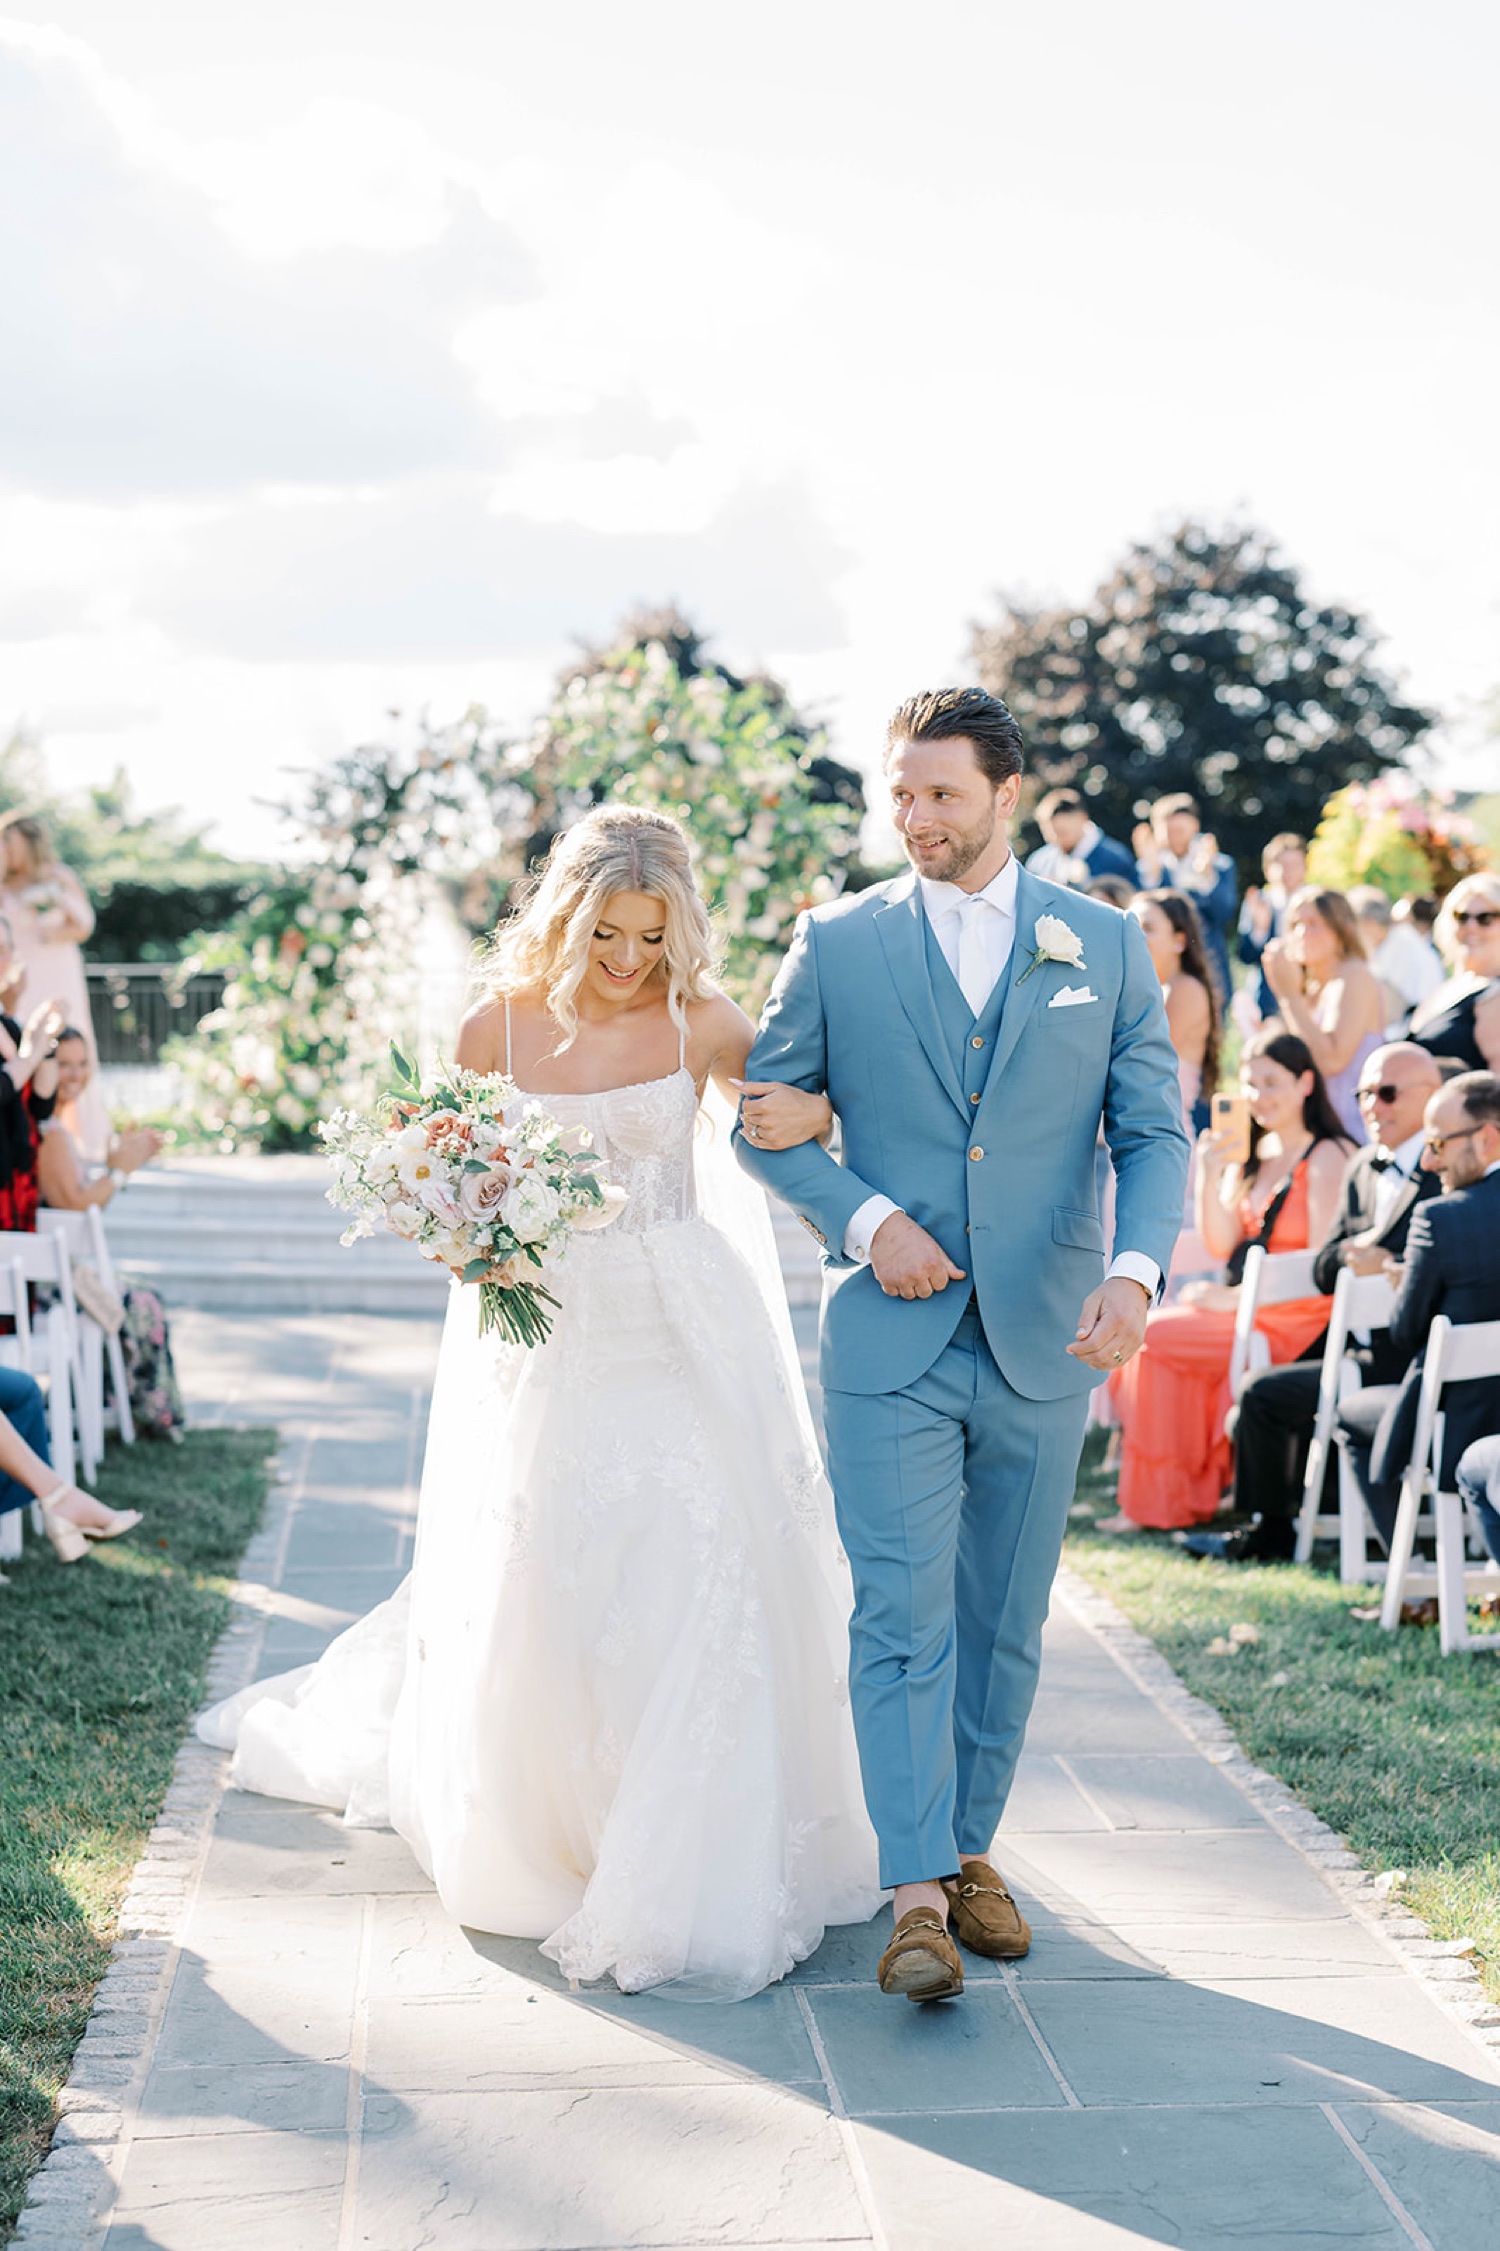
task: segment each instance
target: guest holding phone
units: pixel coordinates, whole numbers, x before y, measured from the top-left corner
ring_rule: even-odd
[[[1244,1258],[1255,1243],[1277,1253],[1321,1244],[1333,1221],[1351,1145],[1304,1041],[1273,1023],[1248,1042],[1242,1062],[1242,1089],[1249,1111],[1248,1153],[1241,1161],[1236,1154],[1234,1116],[1199,1140],[1195,1224],[1211,1255],[1227,1263],[1224,1282],[1189,1282],[1179,1302],[1151,1314],[1142,1351],[1109,1379],[1108,1388],[1122,1434],[1119,1513],[1098,1528],[1126,1533],[1144,1527],[1170,1529],[1204,1523],[1215,1514],[1229,1478],[1233,1451],[1223,1429],[1230,1402],[1228,1376]],[[1327,1323],[1327,1301],[1319,1296],[1267,1308],[1260,1322],[1274,1365],[1297,1359]]]

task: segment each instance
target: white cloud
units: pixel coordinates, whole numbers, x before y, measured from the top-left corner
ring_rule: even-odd
[[[498,435],[451,350],[452,330],[475,303],[531,287],[525,255],[469,195],[448,198],[444,231],[426,248],[324,250],[273,266],[247,258],[227,241],[200,193],[132,161],[74,62],[0,49],[0,201],[28,222],[9,231],[0,281],[0,476],[31,490],[114,495],[242,489],[270,480],[365,481],[498,461]]]
[[[256,662],[434,661],[559,648],[573,636],[604,635],[632,599],[688,599],[707,627],[730,627],[738,643],[757,648],[816,649],[843,638],[843,619],[830,588],[847,561],[797,489],[746,487],[728,496],[701,529],[612,531],[493,512],[468,480],[449,480],[369,494],[232,511],[183,529],[141,590],[141,612],[187,647]]]

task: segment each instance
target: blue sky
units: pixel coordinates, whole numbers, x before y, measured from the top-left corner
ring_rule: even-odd
[[[1473,707],[1500,680],[1492,382],[1500,358],[1493,247],[1495,15],[1479,6],[1145,0],[1137,8],[937,4],[883,15],[773,0],[734,14],[683,5],[283,5],[229,11],[163,0],[65,0],[0,27],[0,176],[13,225],[0,252],[0,725],[26,720],[64,784],[129,766],[144,802],[182,802],[242,848],[274,842],[263,800],[394,707],[450,713],[477,699],[522,724],[575,637],[599,635],[634,597],[676,595],[735,660],[770,664],[829,716],[844,754],[867,761],[888,707],[915,686],[961,674],[967,625],[1004,589],[1081,598],[1127,541],[1189,511],[1254,518],[1278,534],[1316,588],[1373,614],[1409,687],[1453,714],[1449,770],[1479,776]]]

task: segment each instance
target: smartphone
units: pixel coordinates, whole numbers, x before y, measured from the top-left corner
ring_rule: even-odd
[[[1251,1122],[1249,1104],[1243,1095],[1216,1093],[1211,1099],[1211,1126],[1214,1133],[1224,1133],[1231,1137],[1226,1144],[1226,1160],[1230,1163],[1243,1165],[1249,1159]]]

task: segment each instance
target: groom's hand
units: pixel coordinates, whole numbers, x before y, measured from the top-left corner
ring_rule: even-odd
[[[1090,1367],[1108,1372],[1128,1361],[1142,1346],[1152,1301],[1143,1285],[1123,1275],[1105,1280],[1084,1302],[1074,1341],[1065,1349]]]
[[[871,1244],[870,1264],[885,1295],[907,1299],[926,1298],[967,1276],[956,1267],[929,1233],[903,1212],[889,1213],[876,1231]]]

